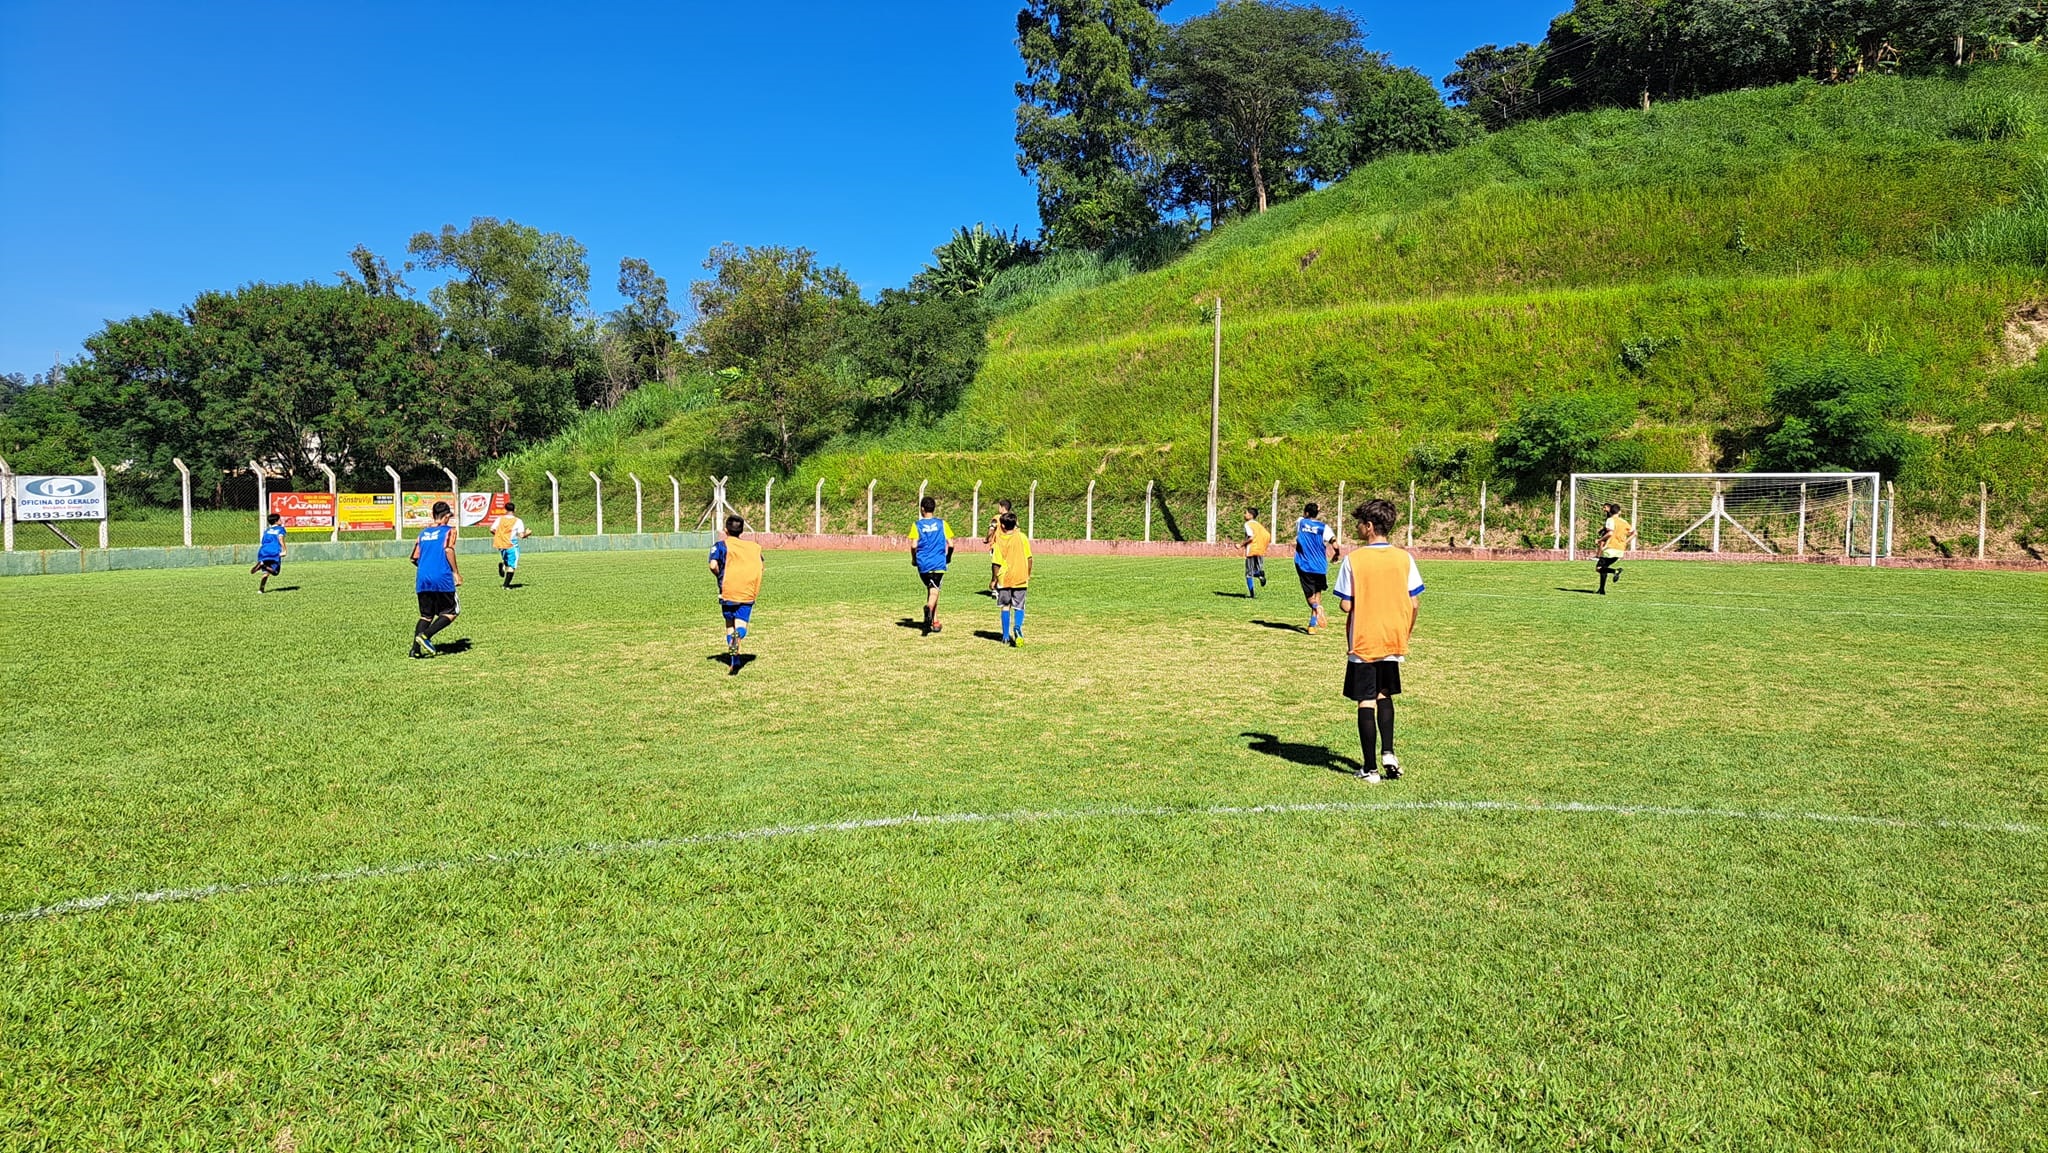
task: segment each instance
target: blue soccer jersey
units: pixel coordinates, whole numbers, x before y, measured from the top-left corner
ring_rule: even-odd
[[[1298,569],[1304,573],[1326,574],[1328,570],[1328,549],[1329,527],[1320,520],[1305,517],[1297,520],[1294,527],[1295,535],[1295,562]]]
[[[282,558],[286,529],[281,525],[272,525],[264,529],[257,557],[258,561],[274,561]]]
[[[453,570],[446,552],[446,540],[453,531],[453,525],[431,525],[422,530],[417,540],[418,558],[416,581],[416,592],[456,592]]]
[[[952,538],[949,527],[943,519],[936,517],[921,517],[915,523],[911,536],[915,551],[915,565],[920,572],[942,572],[947,570],[947,554]]]

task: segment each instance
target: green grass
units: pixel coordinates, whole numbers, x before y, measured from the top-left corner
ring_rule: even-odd
[[[1328,768],[1357,750],[1336,638],[1259,625],[1303,618],[1283,578],[1257,603],[1233,598],[1234,562],[1042,557],[1023,650],[976,638],[995,618],[962,557],[939,638],[898,627],[920,596],[897,556],[773,553],[748,669],[725,677],[702,562],[694,554],[536,555],[516,592],[474,579],[456,630],[476,647],[432,662],[405,661],[410,571],[401,563],[301,564],[265,599],[229,569],[0,581],[0,667],[0,914],[76,897],[446,860],[456,866],[0,924],[0,1146],[35,1148],[625,1147],[2038,1149],[2043,1141],[2046,834],[1929,827],[1929,821],[2048,824],[2048,720],[2033,649],[2048,581],[2033,575],[1634,562],[1616,596],[1580,596],[1584,567],[1433,563],[1399,725],[1409,780],[1372,789]],[[676,844],[633,844],[848,817],[1053,811],[1097,814]],[[1559,802],[1893,817],[1899,826],[1554,810]],[[1494,801],[1554,809],[1199,813],[1215,805]]]

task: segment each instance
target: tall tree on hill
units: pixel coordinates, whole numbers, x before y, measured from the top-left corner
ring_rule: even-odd
[[[785,476],[793,471],[804,455],[851,423],[862,387],[838,371],[839,347],[851,321],[866,308],[851,280],[839,268],[819,265],[813,251],[775,246],[741,248],[729,244],[713,249],[704,265],[714,276],[694,283],[691,290],[697,318],[688,335],[705,362],[728,382],[721,390],[726,435],[743,453],[773,463]]]
[[[1524,42],[1502,47],[1488,43],[1468,52],[1456,60],[1456,69],[1444,81],[1453,102],[1471,112],[1487,130],[1497,130],[1533,117],[1537,111],[1537,81],[1542,58],[1542,47]]]
[[[407,246],[413,258],[405,267],[448,272],[449,279],[429,291],[429,299],[445,323],[451,344],[484,355],[524,400],[521,407],[531,422],[528,431],[544,434],[559,427],[599,390],[594,327],[587,313],[589,274],[585,248],[573,238],[490,217],[476,217],[465,230],[445,224],[438,234],[420,231]]]
[[[1264,212],[1271,202],[1306,187],[1308,180],[1306,152],[1312,123],[1318,115],[1338,116],[1340,91],[1367,69],[1384,62],[1364,49],[1361,29],[1347,14],[1315,7],[1258,0],[1226,0],[1213,12],[1173,27],[1151,82],[1164,117],[1184,140],[1192,128],[1204,129],[1230,163],[1242,166],[1254,210]]]
[[[1146,81],[1165,34],[1157,14],[1168,0],[1030,0],[1017,17],[1017,42],[1025,67],[1025,80],[1015,87],[1019,102],[1015,137],[1020,171],[1035,179],[1043,235],[1054,247],[1096,249],[1142,234],[1157,222],[1154,182],[1156,135]]]
[[[644,260],[628,257],[621,260],[617,288],[626,303],[610,315],[601,338],[601,352],[607,375],[607,388],[599,400],[601,407],[613,408],[628,390],[655,379],[673,379],[676,344],[675,327],[682,318],[669,304],[667,283]]]

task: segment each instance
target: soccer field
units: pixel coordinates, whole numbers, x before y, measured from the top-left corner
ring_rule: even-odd
[[[730,677],[700,553],[533,555],[521,589],[498,590],[487,557],[467,556],[461,654],[411,662],[411,569],[401,561],[288,565],[269,597],[233,568],[0,581],[0,1145],[15,1147],[1193,1148],[2039,1148],[2048,1142],[2048,694],[2042,686],[2048,579],[2039,575],[1635,561],[1612,596],[1584,596],[1591,565],[1432,562],[1398,724],[1406,780],[1367,786],[1347,773],[1358,752],[1338,629],[1313,637],[1284,562],[1265,596],[1244,600],[1236,561],[1040,557],[1024,649],[997,645],[982,557],[961,557],[934,638],[913,627],[923,593],[901,555],[773,552],[744,671]]]

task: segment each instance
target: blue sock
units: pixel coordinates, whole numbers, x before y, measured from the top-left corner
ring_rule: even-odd
[[[747,634],[747,626],[743,623],[738,623],[735,629],[736,636],[740,639],[744,639]]]
[[[1246,576],[1246,583],[1248,595],[1255,595],[1255,585],[1254,578]]]
[[[1019,607],[1015,612],[1014,633],[1020,636],[1024,626],[1025,609]]]
[[[1012,610],[1004,607],[1001,611],[1001,633],[1002,639],[1007,641],[1011,635],[1011,628]]]

